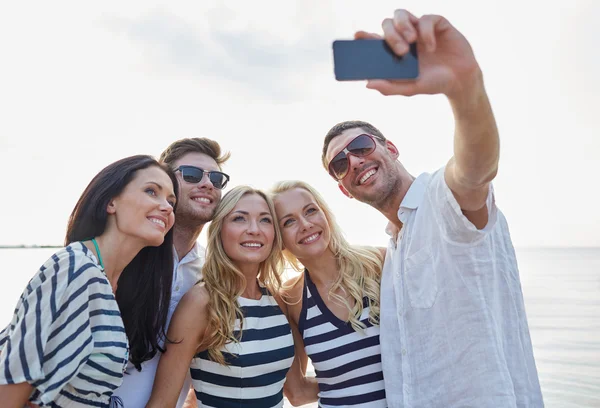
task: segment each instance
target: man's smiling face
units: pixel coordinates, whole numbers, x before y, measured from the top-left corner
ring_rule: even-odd
[[[183,180],[181,176],[181,172],[177,171],[177,175],[180,189],[179,200],[176,215],[176,222],[194,220],[203,223],[211,221],[221,198],[221,190],[215,188],[210,181],[207,174],[204,174],[202,180],[198,183],[189,183]],[[193,152],[195,153],[187,153],[174,163],[175,168],[185,165],[198,167],[208,171],[221,171],[216,161],[206,154]]]
[[[347,195],[378,208],[383,200],[387,200],[397,189],[396,179],[399,175],[395,165],[398,154],[396,147],[389,141],[384,142],[374,137],[376,147],[374,151],[366,156],[360,157],[351,154],[347,154],[349,168],[347,174],[338,182],[342,191]],[[367,134],[363,128],[346,129],[338,136],[332,139],[327,149],[326,158],[328,163],[351,142],[360,135]]]

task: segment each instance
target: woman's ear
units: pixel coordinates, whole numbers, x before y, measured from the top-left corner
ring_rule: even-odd
[[[111,199],[108,205],[106,210],[108,214],[115,214],[116,212],[116,204],[114,199]]]

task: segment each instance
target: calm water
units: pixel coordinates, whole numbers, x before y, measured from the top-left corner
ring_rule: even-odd
[[[519,265],[535,355],[546,406],[559,408],[578,407],[600,407],[600,249],[518,250]],[[0,267],[3,277],[0,287],[0,326],[9,323],[17,300],[32,274],[55,251],[52,249],[0,249]]]

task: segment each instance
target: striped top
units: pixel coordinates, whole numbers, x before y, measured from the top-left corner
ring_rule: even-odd
[[[302,307],[298,327],[303,338],[306,352],[314,367],[319,387],[319,407],[367,407],[372,408],[387,407],[384,387],[379,336],[380,329],[369,322],[369,309],[367,298],[362,299],[364,307],[360,320],[366,327],[364,333],[356,332],[350,324],[337,318],[326,306],[315,285],[311,280],[308,272],[305,268]]]
[[[0,384],[30,383],[34,389],[29,401],[39,405],[57,408],[93,406],[98,407],[109,407],[112,393],[122,382],[123,373],[128,357],[128,343],[120,313],[110,285],[95,257],[82,243],[76,242],[58,251],[44,264],[30,281],[19,300],[12,321],[0,334]]]
[[[286,375],[294,359],[294,341],[288,321],[275,300],[266,288],[262,288],[262,297],[258,300],[239,297],[238,301],[244,316],[241,341],[228,343],[222,349],[227,365],[222,365],[209,359],[207,351],[200,352],[193,358],[190,369],[193,383],[199,407],[237,408],[241,406],[248,408],[283,407],[283,387]],[[235,323],[235,336],[239,333],[240,322],[238,318]]]

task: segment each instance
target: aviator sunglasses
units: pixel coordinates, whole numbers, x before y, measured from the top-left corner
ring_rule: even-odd
[[[182,165],[175,170],[180,171],[182,175],[183,180],[188,183],[196,184],[201,182],[205,174],[207,174],[209,179],[213,186],[217,189],[223,189],[227,184],[230,179],[228,175],[222,172],[218,171],[208,171],[198,167],[186,165]]]
[[[376,142],[373,136],[368,134],[361,134],[348,143],[345,148],[335,155],[330,162],[328,167],[330,175],[336,180],[339,181],[343,179],[349,172],[349,162],[348,155],[353,155],[357,157],[364,157],[370,155],[376,148]]]

